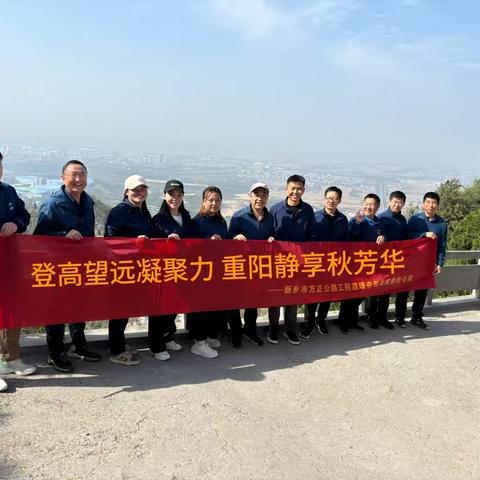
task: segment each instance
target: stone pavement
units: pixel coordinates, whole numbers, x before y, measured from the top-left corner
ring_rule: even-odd
[[[314,336],[295,347],[285,343],[260,347],[244,343],[242,350],[235,350],[224,341],[219,359],[209,360],[194,356],[189,353],[190,340],[183,338],[184,349],[167,362],[159,362],[145,351],[141,355],[144,363],[138,367],[122,367],[105,361],[95,364],[77,362],[75,375],[58,375],[45,364],[45,353],[36,349],[24,358],[39,363],[39,374],[28,378],[8,377],[9,391],[0,395],[0,479],[256,479],[375,480],[418,479],[467,480],[480,479],[480,313],[476,302],[470,310],[438,312],[430,321],[432,330],[422,331],[413,327],[341,335],[333,324],[329,337]],[[144,349],[144,339],[137,339],[134,343]]]

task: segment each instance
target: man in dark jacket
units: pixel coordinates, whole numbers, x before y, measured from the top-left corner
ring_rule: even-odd
[[[18,233],[23,233],[26,229],[30,220],[30,215],[25,208],[25,204],[18,196],[15,189],[11,185],[1,182],[3,174],[3,156],[0,151],[0,237],[9,237]],[[11,328],[9,329],[0,329],[0,375],[8,374],[12,373],[23,376],[33,374],[36,370],[36,366],[26,364],[20,360],[20,346],[19,342],[21,330],[20,328]],[[0,391],[6,390],[7,386],[6,382],[0,377]]]
[[[39,235],[64,236],[74,241],[81,241],[83,237],[94,237],[94,200],[84,191],[87,185],[87,170],[83,163],[77,160],[70,160],[63,167],[61,176],[63,183],[62,187],[45,200],[40,207],[37,224],[33,234]],[[69,324],[69,330],[72,341],[68,353],[65,352],[64,339],[64,324],[46,326],[47,342],[49,353],[48,363],[52,365],[57,371],[66,372],[73,372],[73,365],[68,358],[81,359],[88,361],[99,361],[102,356],[86,349],[86,341],[84,333],[85,322]]]
[[[326,189],[324,195],[324,208],[315,213],[315,221],[312,230],[312,241],[325,242],[347,242],[349,230],[347,217],[338,210],[338,206],[341,202],[342,196],[342,190],[334,185]],[[332,302],[323,302],[319,304],[315,303],[306,305],[306,322],[300,334],[301,338],[309,338],[315,327],[321,335],[328,335],[328,329],[325,322],[331,303]],[[345,322],[345,302],[341,302],[339,317],[339,323]]]
[[[357,242],[374,242],[382,245],[385,241],[385,235],[382,222],[376,215],[380,205],[380,197],[374,193],[369,193],[364,198],[363,206],[349,222],[349,240]],[[358,309],[364,298],[353,298],[346,301],[346,305],[347,313],[346,317],[350,323],[347,325],[340,323],[340,329],[343,334],[347,333],[349,328],[359,331],[364,331],[364,328],[358,324]]]
[[[408,233],[410,238],[429,238],[436,240],[437,252],[437,260],[434,273],[438,275],[442,271],[445,261],[448,230],[448,224],[443,218],[437,215],[437,211],[440,203],[440,196],[435,192],[427,192],[423,198],[422,212],[413,215],[408,221],[407,225]],[[428,331],[429,327],[423,320],[423,311],[428,291],[423,289],[415,291],[412,312],[411,324]]]
[[[301,242],[306,242],[311,240],[312,234],[312,228],[315,220],[313,208],[308,204],[302,201],[302,197],[305,191],[305,177],[298,175],[292,175],[287,180],[286,191],[287,195],[286,199],[272,206],[270,212],[274,220],[275,239],[280,241]],[[297,318],[297,305],[284,306],[285,322],[285,328],[284,335],[288,342],[293,345],[297,345],[300,343],[296,332]],[[274,344],[278,344],[278,324],[280,313],[280,307],[276,307],[270,311],[270,327],[267,336],[267,341]]]
[[[228,233],[230,238],[241,241],[256,240],[263,240],[272,241],[274,238],[274,221],[272,216],[266,207],[269,196],[269,189],[266,183],[260,182],[256,182],[249,189],[250,204],[235,212],[231,218]],[[264,342],[259,337],[257,333],[257,319],[258,313],[257,308],[246,308],[244,312],[244,323],[243,336],[257,346],[262,346]],[[229,315],[237,325],[240,321],[240,312],[238,309],[229,311]],[[275,316],[276,312],[274,307],[273,312]],[[269,315],[273,310],[269,309]]]
[[[386,241],[400,241],[408,239],[407,222],[402,213],[402,209],[406,201],[406,196],[404,192],[400,191],[393,191],[389,197],[389,207],[383,212],[378,215],[379,219],[383,222],[386,235]],[[408,292],[396,292],[395,309],[395,325],[402,328],[406,328],[405,317],[407,306]],[[387,328],[391,329],[392,325],[388,322],[387,315],[390,295],[386,294],[378,297],[377,310],[377,325],[382,325]]]

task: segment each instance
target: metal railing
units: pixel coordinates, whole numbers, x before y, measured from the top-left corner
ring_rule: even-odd
[[[446,260],[476,260],[478,264],[460,265],[445,265],[441,274],[436,277],[436,288],[429,291],[427,298],[427,304],[432,304],[433,294],[436,292],[449,292],[463,290],[472,290],[472,297],[480,298],[480,251],[476,250],[471,251],[447,251],[446,256]]]

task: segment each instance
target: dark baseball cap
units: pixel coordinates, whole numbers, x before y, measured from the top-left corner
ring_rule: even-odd
[[[164,193],[169,192],[173,190],[178,189],[183,193],[184,193],[184,188],[183,183],[177,180],[173,179],[168,181],[167,181],[164,188]]]

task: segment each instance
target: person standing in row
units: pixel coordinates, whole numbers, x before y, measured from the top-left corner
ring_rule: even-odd
[[[182,182],[173,179],[166,182],[164,189],[163,199],[158,213],[153,217],[153,221],[159,231],[161,236],[178,240],[181,238],[191,238],[193,226],[191,217],[184,205],[184,187]],[[166,360],[170,359],[170,355],[167,351],[178,351],[182,349],[181,345],[174,340],[174,335],[176,331],[176,321],[177,314],[169,314],[165,315],[149,316],[148,333],[148,338],[150,351],[160,360]]]
[[[125,180],[123,201],[109,211],[105,227],[105,237],[151,238],[159,237],[159,232],[152,220],[146,201],[148,197],[148,185],[145,179],[139,175],[132,175]],[[127,366],[134,366],[141,363],[136,351],[128,348],[125,341],[125,329],[128,323],[129,318],[109,319],[108,329],[110,358],[110,362]]]
[[[85,192],[88,174],[87,169],[83,163],[77,160],[70,160],[63,166],[61,177],[63,185],[47,199],[40,206],[36,228],[33,233],[37,235],[62,236],[79,243],[83,237],[94,237],[95,231],[94,200]],[[47,342],[49,352],[48,363],[61,372],[70,372],[74,370],[70,359],[80,359],[92,362],[98,361],[102,358],[98,353],[90,351],[85,348],[87,343],[84,332],[85,322],[76,322],[68,325],[70,335],[72,341],[67,353],[65,352],[64,339],[64,324],[50,325],[46,326]]]
[[[315,219],[313,208],[307,203],[301,200],[305,190],[305,177],[298,175],[292,175],[287,179],[286,188],[286,198],[272,206],[270,211],[274,220],[275,240],[295,242],[306,242],[311,240],[312,234],[312,230]],[[289,305],[284,307],[285,323],[285,330],[283,334],[289,343],[296,346],[300,343],[297,334],[297,305]],[[267,336],[267,342],[274,344],[278,344],[278,333],[279,327],[280,307],[272,307],[269,322],[270,324]]]
[[[363,206],[349,222],[349,240],[356,242],[374,242],[382,245],[385,241],[385,235],[383,230],[382,223],[376,214],[380,206],[380,198],[375,193],[369,193],[364,197]],[[353,298],[346,301],[347,315],[349,322],[348,326],[340,324],[340,329],[343,334],[347,333],[349,328],[362,332],[365,330],[362,326],[358,324],[358,309],[364,298]]]
[[[199,212],[193,219],[193,234],[195,238],[210,239],[214,241],[218,241],[228,238],[227,224],[221,213],[222,193],[218,187],[214,186],[209,186],[202,191],[202,204]],[[193,354],[209,358],[216,358],[218,354],[217,350],[221,345],[218,339],[219,327],[224,320],[228,318],[228,311],[208,311],[206,312],[193,312],[188,314],[188,321],[190,332],[194,340],[194,345],[190,348]],[[241,342],[240,338],[241,334],[241,325],[237,325],[235,329],[232,333],[232,343],[237,346]]]
[[[338,206],[341,202],[342,196],[342,190],[334,185],[326,189],[324,195],[324,209],[315,212],[315,221],[312,230],[312,241],[325,242],[347,242],[349,231],[348,220],[346,216],[338,210]],[[328,329],[325,321],[327,317],[331,302],[321,302],[320,304],[316,303],[306,305],[306,309],[307,315],[306,322],[300,334],[302,338],[309,338],[315,327],[321,335],[328,335]],[[343,300],[340,304],[339,321],[340,325],[345,327],[349,321],[346,315],[345,303]]]
[[[383,223],[386,235],[386,241],[401,241],[408,239],[407,222],[402,213],[402,209],[406,201],[406,196],[404,192],[400,191],[393,191],[389,197],[389,208],[377,216]],[[390,295],[386,294],[378,297],[377,306],[377,313],[373,312],[376,316],[376,325],[381,325],[388,329],[392,329],[393,325],[389,322],[387,317],[389,304]],[[395,324],[402,328],[406,327],[405,318],[407,306],[408,292],[400,292],[396,293],[395,308]]]
[[[266,240],[270,242],[274,240],[274,223],[273,218],[266,206],[269,198],[269,189],[266,183],[261,182],[257,182],[250,187],[249,193],[250,201],[249,205],[235,212],[231,218],[228,233],[230,238],[241,241],[256,240]],[[264,342],[257,334],[257,321],[258,313],[257,308],[246,308],[244,312],[244,321],[243,336],[257,346],[262,346]],[[236,323],[240,322],[240,310],[233,310],[229,312],[232,317],[236,317]]]
[[[416,214],[408,219],[407,226],[409,237],[414,239],[421,238],[430,238],[437,241],[437,258],[434,273],[441,274],[445,261],[448,231],[448,223],[441,217],[437,213],[440,202],[440,196],[435,192],[427,192],[423,198],[422,212]],[[415,291],[412,311],[411,324],[428,331],[429,327],[423,320],[423,310],[427,295],[427,290],[424,289]]]
[[[16,234],[25,232],[30,220],[30,215],[25,208],[25,204],[18,196],[14,187],[1,181],[3,174],[3,156],[0,151],[0,237],[9,237]],[[20,328],[11,328],[9,329],[0,329],[0,375],[13,374],[24,376],[32,374],[36,371],[36,367],[22,362],[20,358]],[[7,390],[7,383],[0,377],[0,391]]]

